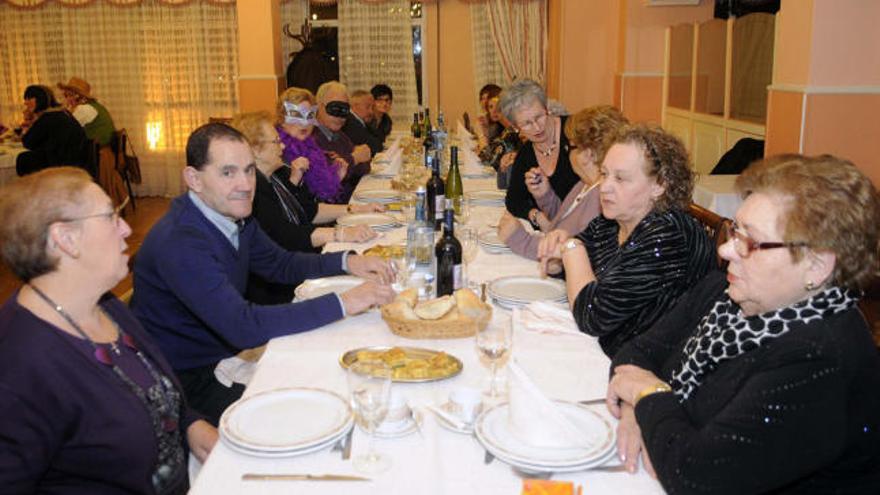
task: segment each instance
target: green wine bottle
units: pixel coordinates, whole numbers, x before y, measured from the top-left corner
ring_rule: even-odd
[[[413,116],[413,122],[411,126],[411,130],[412,136],[415,140],[421,139],[421,132],[422,128],[419,119],[419,113],[415,112]]]
[[[459,168],[458,159],[458,150],[457,146],[450,146],[450,167],[447,175],[445,187],[446,191],[446,198],[452,201],[455,214],[460,216],[462,212],[462,206],[463,192],[462,181]]]

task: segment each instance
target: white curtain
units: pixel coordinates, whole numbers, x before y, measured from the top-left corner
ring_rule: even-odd
[[[212,117],[233,115],[237,108],[238,41],[234,3],[196,1],[173,5],[146,0],[127,6],[117,6],[101,1],[74,8],[48,1],[33,9],[22,9],[0,2],[0,119],[8,126],[20,120],[22,95],[27,85],[34,84],[54,85],[73,76],[82,77],[91,84],[93,95],[108,108],[118,128],[126,128],[140,159],[144,183],[136,189],[139,195],[176,195],[183,190],[181,179],[186,139],[192,130]]]
[[[347,85],[350,92],[360,89],[369,90],[374,84],[383,83],[391,87],[394,93],[394,98],[391,117],[397,127],[409,125],[412,114],[418,111],[418,102],[412,46],[412,31],[410,17],[410,5],[408,0],[392,0],[382,3],[374,4],[356,0],[339,0],[338,5],[340,72],[340,81]]]
[[[540,84],[544,84],[546,62],[547,28],[547,11],[546,0],[487,0],[482,4],[496,49],[498,58],[507,81],[525,78],[533,79]]]
[[[485,2],[477,2],[470,5],[474,69],[474,88],[477,90],[486,84],[493,83],[504,88],[510,81],[504,73],[492,33]]]

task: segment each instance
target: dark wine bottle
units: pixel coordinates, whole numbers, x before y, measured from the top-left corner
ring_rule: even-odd
[[[427,216],[429,225],[433,225],[435,231],[439,231],[443,223],[443,214],[445,206],[445,186],[443,181],[440,177],[439,166],[439,161],[436,156],[428,154],[426,157],[426,164],[430,160],[432,173],[426,184],[427,202],[428,207]]]
[[[421,124],[419,120],[419,115],[417,111],[413,115],[413,122],[411,128],[412,137],[417,140],[421,138]]]
[[[447,200],[445,210],[445,226],[443,235],[437,243],[435,249],[437,268],[436,280],[437,296],[449,295],[462,287],[462,248],[460,243],[454,235],[454,212],[451,200]]]

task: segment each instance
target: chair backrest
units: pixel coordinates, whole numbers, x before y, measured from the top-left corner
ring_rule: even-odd
[[[82,166],[92,177],[96,182],[98,179],[99,166],[100,156],[100,144],[93,140],[88,138],[83,142],[82,159]]]
[[[707,234],[712,241],[716,248],[716,255],[719,268],[726,269],[727,261],[722,258],[718,254],[718,248],[727,241],[727,235],[725,225],[732,223],[731,219],[719,215],[695,203],[691,203],[687,211],[702,224]]]

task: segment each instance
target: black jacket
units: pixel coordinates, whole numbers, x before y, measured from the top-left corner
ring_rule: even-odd
[[[371,156],[383,150],[383,145],[381,140],[369,130],[367,126],[356,117],[352,115],[349,115],[342,130],[355,145],[367,144],[371,151]]]

